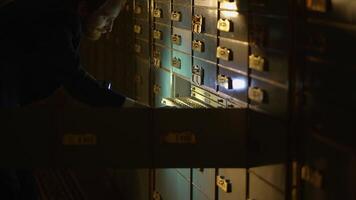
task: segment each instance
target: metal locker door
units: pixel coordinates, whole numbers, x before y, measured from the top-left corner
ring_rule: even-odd
[[[245,200],[246,198],[246,173],[247,173],[246,169],[242,168],[226,169],[221,168],[218,170],[218,174],[216,177],[216,184],[218,188],[218,199],[221,200]]]
[[[155,107],[160,107],[165,105],[161,104],[161,101],[163,97],[171,97],[171,85],[172,87],[171,78],[172,80],[171,74],[170,72],[164,69],[155,69],[153,70],[154,74],[154,82],[152,90],[154,94],[154,103]]]
[[[190,200],[190,182],[185,179],[181,174],[176,171],[176,169],[156,169],[155,172],[155,181],[154,200],[160,200],[158,199],[167,200]]]
[[[193,200],[214,200],[215,198],[215,172],[215,168],[194,168],[193,171],[192,183],[193,193]]]
[[[136,98],[138,101],[146,104],[149,105],[149,77],[150,79],[149,72],[149,61],[137,58],[136,59],[136,74],[135,78],[136,86]]]

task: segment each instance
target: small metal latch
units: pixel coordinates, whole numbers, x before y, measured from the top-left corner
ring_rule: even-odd
[[[159,192],[158,191],[154,191],[153,194],[153,200],[161,200],[161,196]]]
[[[136,48],[134,48],[136,53],[141,53],[142,48],[141,45],[137,44],[136,43],[134,47]]]
[[[153,17],[158,18],[162,18],[162,10],[157,8],[155,9],[154,9],[153,13]]]
[[[218,20],[217,29],[224,32],[230,32],[231,28],[231,22],[227,19],[220,19]]]
[[[218,46],[220,47],[217,47],[217,50],[216,57],[223,60],[229,61],[231,58],[231,52],[228,48],[222,47]]]
[[[252,55],[249,56],[249,68],[259,71],[264,71],[265,60],[261,57],[260,56],[256,56],[252,54]]]
[[[204,43],[202,42],[203,41],[193,40],[192,45],[192,49],[195,51],[200,52],[204,52]]]
[[[224,75],[219,74],[217,78],[218,85],[222,86],[223,87],[226,89],[232,89],[233,87],[232,83],[232,79],[231,78]]]
[[[181,36],[176,34],[175,34],[171,36],[171,40],[173,44],[177,45],[181,45]]]
[[[142,6],[138,5],[136,5],[134,11],[134,13],[138,15],[142,13]]]
[[[260,103],[262,103],[264,99],[264,91],[262,89],[255,87],[250,87],[248,90],[248,96],[250,100]]]
[[[161,64],[160,51],[156,50],[153,52],[153,66],[156,68],[160,68],[161,66]]]
[[[203,68],[196,65],[194,66],[192,66],[192,82],[198,85],[202,85],[204,81],[203,82],[204,78],[204,70]]]
[[[159,85],[155,84],[154,83],[153,90],[154,94],[156,95],[160,93],[161,87]]]
[[[134,32],[137,34],[141,34],[142,30],[142,27],[139,25],[134,25]]]
[[[323,176],[321,172],[306,165],[304,165],[301,169],[301,179],[309,183],[315,187],[319,189],[323,188],[322,187],[323,180]]]
[[[224,177],[222,176],[217,176],[216,181],[216,185],[225,192],[228,193],[230,193],[232,190],[232,185],[229,180],[224,179]]]
[[[173,11],[171,14],[171,20],[173,21],[180,22],[181,20],[181,13],[177,11]]]
[[[194,15],[192,19],[192,28],[194,33],[200,33],[202,32],[203,22],[203,16],[201,15]]]
[[[162,32],[159,30],[153,30],[153,38],[158,40],[162,40]]]
[[[176,68],[179,68],[180,70],[181,66],[181,59],[176,57],[175,57],[173,58],[172,59],[172,66]]]

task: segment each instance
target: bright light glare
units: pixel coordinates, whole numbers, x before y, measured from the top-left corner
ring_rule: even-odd
[[[240,14],[238,12],[234,11],[221,11],[223,15],[229,18],[235,18]]]
[[[246,81],[243,79],[239,79],[237,78],[232,80],[233,85],[233,89],[236,90],[241,90],[246,89],[247,85]]]
[[[233,10],[237,10],[237,6],[235,2],[230,3],[228,2],[222,2],[221,4],[220,2],[220,7],[224,9]]]

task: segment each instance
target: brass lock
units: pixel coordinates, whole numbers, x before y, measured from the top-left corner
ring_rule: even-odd
[[[162,32],[158,30],[153,30],[153,38],[158,40],[162,40]]]
[[[220,19],[218,20],[217,29],[224,32],[230,32],[231,28],[231,22],[227,19]]]
[[[192,19],[192,29],[194,33],[200,33],[202,32],[203,22],[203,16],[201,15],[194,15]]]
[[[181,21],[181,17],[182,17],[180,12],[177,11],[173,11],[171,14],[171,20],[173,21],[180,22]]]
[[[161,200],[161,194],[160,196],[159,192],[155,191],[153,193],[153,200]]]
[[[217,176],[216,181],[216,185],[222,190],[227,193],[230,193],[232,190],[232,185],[229,180],[224,179],[224,177],[222,176]]]
[[[139,53],[137,54],[141,53],[142,49],[141,45],[137,44],[136,43],[134,47],[136,48],[134,48],[136,53]]]
[[[182,132],[169,132],[166,134],[161,136],[161,142],[165,143],[176,144],[196,144],[197,142],[197,138],[195,134],[189,131],[186,131]]]
[[[249,68],[259,71],[264,71],[265,61],[262,57],[258,56],[256,56],[252,54],[252,55],[249,56]]]
[[[142,76],[141,76],[138,74],[136,74],[134,78],[134,80],[138,85],[142,84]]]
[[[160,93],[161,89],[161,87],[159,85],[155,84],[154,84],[153,88],[153,92],[156,96],[157,95]]]
[[[162,18],[162,10],[157,8],[153,10],[153,17],[156,18]]]
[[[322,176],[321,172],[306,165],[304,165],[301,169],[301,179],[306,182],[310,183],[312,185],[316,188],[320,189],[322,188],[323,178],[323,174]]]
[[[329,1],[327,0],[317,0],[319,1],[311,0],[306,0],[306,6],[308,10],[313,11],[324,13],[328,11],[328,10],[329,4],[328,6]]]
[[[200,52],[204,52],[204,43],[202,42],[203,41],[193,40],[192,45],[192,49],[195,51]]]
[[[137,34],[141,34],[142,30],[142,27],[139,25],[134,25],[134,32]]]
[[[203,68],[196,65],[194,66],[192,66],[192,82],[198,85],[203,85],[204,75],[204,70]]]
[[[156,68],[160,68],[161,66],[161,64],[160,51],[157,50],[153,52],[153,66]]]
[[[172,60],[172,66],[179,69],[181,68],[181,59],[180,59],[176,57],[175,56]]]
[[[232,89],[233,89],[232,79],[231,78],[226,76],[227,75],[223,75],[219,74],[217,78],[218,85],[224,87],[224,88],[229,90]]]
[[[264,91],[262,89],[255,87],[250,87],[248,90],[248,95],[249,99],[255,102],[262,103],[264,99]]]
[[[177,45],[181,45],[181,36],[176,34],[175,34],[171,36],[171,40],[173,44]]]
[[[218,46],[220,47],[217,47],[217,50],[216,57],[220,59],[228,61],[231,60],[231,52],[228,48],[222,47]]]
[[[134,13],[138,15],[142,13],[142,6],[138,5],[136,5],[134,11]]]

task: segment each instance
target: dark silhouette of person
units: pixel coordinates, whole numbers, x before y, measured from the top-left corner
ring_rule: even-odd
[[[0,4],[0,98],[0,108],[11,108],[22,107],[43,99],[51,95],[59,88],[63,86],[73,97],[92,106],[128,107],[138,105],[135,101],[131,99],[113,91],[96,80],[82,68],[80,63],[79,48],[80,40],[83,35],[93,40],[99,39],[101,35],[111,31],[115,19],[124,5],[126,0],[11,0]],[[0,169],[0,200],[38,199],[35,180],[31,170],[21,169]]]

